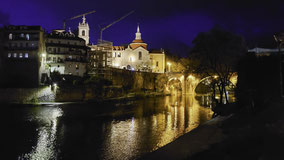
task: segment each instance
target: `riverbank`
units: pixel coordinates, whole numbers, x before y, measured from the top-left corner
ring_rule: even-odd
[[[210,120],[204,124],[194,129],[188,133],[183,135],[174,141],[161,148],[142,157],[141,159],[150,160],[160,159],[173,160],[171,159],[180,160],[185,159],[190,156],[194,155],[196,153],[203,151],[207,149],[213,144],[220,142],[224,140],[225,136],[219,126],[222,122],[230,117],[231,116],[223,117],[219,116],[215,118]]]
[[[222,117],[218,117],[201,126],[179,138],[173,142],[143,157],[143,159],[188,159],[192,160],[213,159],[270,159],[283,159],[282,146],[284,143],[284,106],[283,100],[278,102],[270,102],[260,111],[256,113],[244,114],[246,113],[240,113],[233,116]]]
[[[133,91],[125,92],[121,87],[113,86],[109,87],[105,87],[103,91],[100,94],[94,90],[89,88],[85,89],[86,88],[63,88],[57,87],[55,88],[51,86],[42,86],[37,88],[10,88],[0,89],[0,102],[3,103],[31,104],[37,104],[60,103],[79,103],[86,102],[84,103],[91,102],[112,101],[116,102],[132,100],[143,98],[154,97],[165,96],[169,95],[162,92],[148,91]]]

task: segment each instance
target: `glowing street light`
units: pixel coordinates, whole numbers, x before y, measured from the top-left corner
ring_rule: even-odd
[[[170,73],[171,64],[172,63],[168,62],[167,63],[169,70]]]

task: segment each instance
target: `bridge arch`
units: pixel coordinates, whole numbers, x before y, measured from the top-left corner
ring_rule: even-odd
[[[184,94],[194,94],[196,93],[196,89],[199,84],[213,77],[210,76],[202,77],[202,75],[196,74],[183,74],[179,73],[177,74],[172,74],[168,75],[168,80],[166,86],[166,91],[170,91],[169,88],[170,82],[174,80],[178,80],[180,82],[183,95]],[[229,81],[235,86],[236,86],[237,80],[237,73],[233,73]]]
[[[173,89],[172,87],[176,88],[174,89],[179,89],[183,91],[184,90],[183,85],[183,80],[181,76],[170,76],[168,79],[166,86],[166,90],[169,92],[171,92],[172,88]],[[178,87],[177,85],[178,83]]]

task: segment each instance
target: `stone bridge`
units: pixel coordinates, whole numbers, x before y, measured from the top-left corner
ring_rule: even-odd
[[[200,74],[190,73],[166,73],[168,78],[168,80],[165,87],[167,92],[170,92],[173,83],[171,82],[178,82],[179,86],[181,89],[183,94],[195,94],[195,90],[198,85],[199,84],[204,81],[211,77],[207,76],[204,76]],[[236,85],[237,81],[237,73],[234,73],[232,77],[230,78],[230,82],[234,85]]]

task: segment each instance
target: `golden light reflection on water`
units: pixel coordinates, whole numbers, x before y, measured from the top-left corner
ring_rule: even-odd
[[[153,151],[171,142],[180,136],[190,131],[211,118],[213,113],[210,108],[201,107],[196,99],[190,95],[185,96],[175,96],[165,97],[164,104],[161,106],[155,106],[156,102],[148,102],[145,107],[145,103],[137,106],[135,116],[130,119],[122,121],[115,121],[111,122],[109,132],[103,144],[104,151],[102,159],[130,159],[137,158],[137,156],[147,152]],[[157,108],[154,113],[147,115],[148,108]],[[161,105],[161,102],[156,104]]]
[[[34,111],[30,117],[30,121],[35,121],[41,124],[39,128],[37,130],[38,132],[37,145],[32,147],[32,151],[21,156],[18,159],[22,160],[26,159],[33,160],[47,160],[51,159],[53,160],[57,159],[57,152],[55,147],[56,145],[57,120],[58,117],[62,116],[62,110],[59,108],[48,107],[46,108],[35,108]]]

